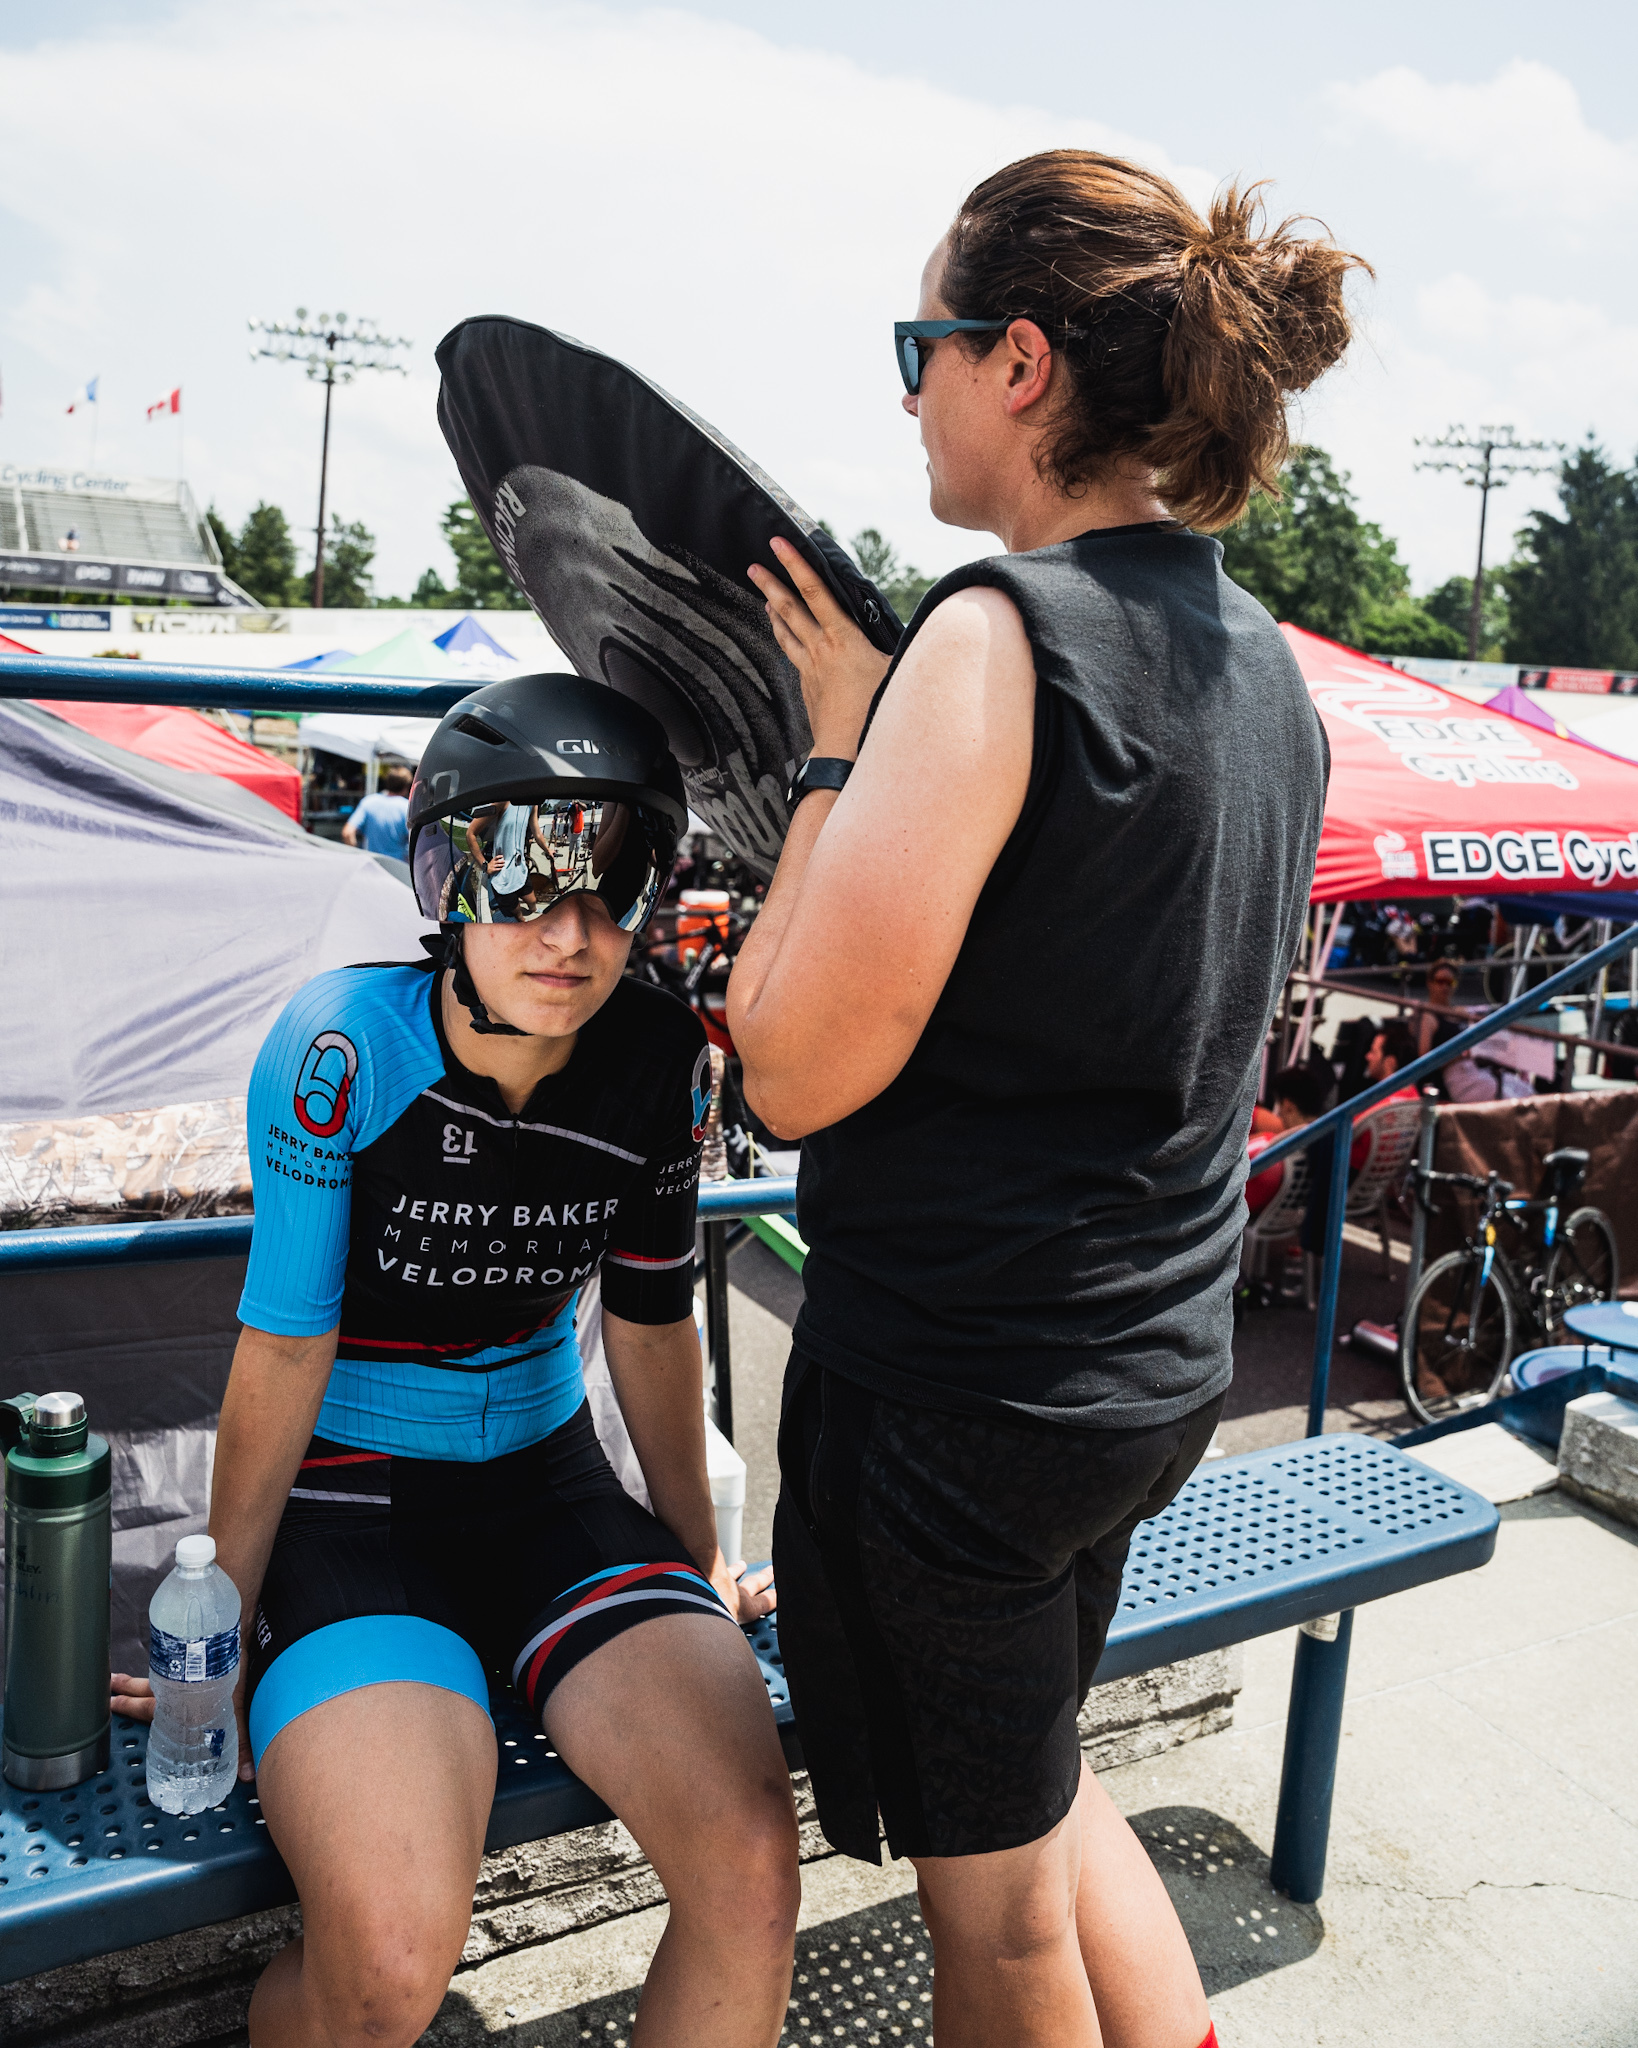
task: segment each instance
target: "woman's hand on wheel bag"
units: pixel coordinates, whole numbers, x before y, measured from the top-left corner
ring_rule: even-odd
[[[752,565],[748,575],[764,598],[776,641],[798,671],[817,756],[846,759],[856,757],[869,706],[889,667],[889,657],[876,649],[799,552],[778,537],[770,545],[788,582],[761,565]]]

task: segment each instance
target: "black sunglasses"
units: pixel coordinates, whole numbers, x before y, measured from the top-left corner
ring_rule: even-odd
[[[909,395],[917,395],[930,350],[921,346],[960,332],[998,332],[1010,326],[1013,318],[1030,316],[1011,316],[1005,319],[970,320],[966,319],[900,321],[895,323],[895,353],[906,391]],[[1086,338],[1087,329],[1067,326],[1060,331],[1063,340]]]
[[[920,344],[938,340],[958,332],[997,332],[1011,325],[1009,320],[916,320],[895,322],[895,354],[906,391],[910,395],[917,395],[929,350],[924,350]]]

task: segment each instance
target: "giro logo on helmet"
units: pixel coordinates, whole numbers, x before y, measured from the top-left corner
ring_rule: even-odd
[[[561,740],[556,743],[556,749],[561,755],[597,755],[601,750],[590,738],[576,740]]]
[[[341,1128],[347,1115],[351,1084],[357,1072],[358,1059],[355,1046],[349,1038],[339,1032],[324,1032],[315,1037],[304,1056],[293,1099],[294,1114],[302,1127],[312,1135],[323,1138],[334,1136]]]
[[[691,1087],[691,1101],[693,1117],[692,1139],[697,1143],[704,1140],[712,1093],[709,1046],[701,1050],[694,1068]]]

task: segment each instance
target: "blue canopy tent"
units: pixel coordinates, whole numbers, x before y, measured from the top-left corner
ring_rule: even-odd
[[[487,654],[507,662],[515,662],[516,658],[489,633],[469,612],[453,626],[435,638],[435,644],[451,655]]]

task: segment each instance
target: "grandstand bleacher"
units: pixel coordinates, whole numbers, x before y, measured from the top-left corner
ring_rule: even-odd
[[[186,482],[125,477],[6,464],[0,467],[0,588],[21,591],[81,591],[243,609],[261,608],[224,573],[212,533],[200,517]]]

